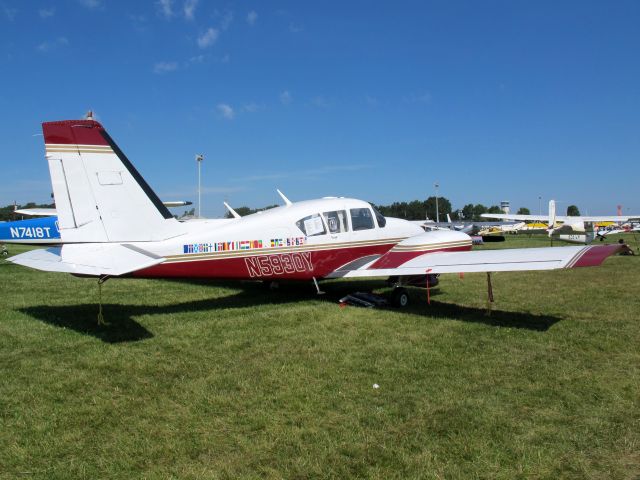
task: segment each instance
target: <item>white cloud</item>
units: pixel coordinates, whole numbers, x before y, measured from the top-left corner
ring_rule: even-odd
[[[311,104],[319,108],[327,108],[330,106],[330,102],[325,98],[322,96],[317,96],[311,99]]]
[[[51,17],[55,14],[55,7],[50,7],[52,8],[43,8],[38,11],[39,15],[42,19],[45,19]]]
[[[220,29],[224,31],[228,29],[233,20],[234,16],[232,11],[226,11],[223,15],[220,22]]]
[[[172,72],[178,69],[178,65],[177,62],[159,62],[155,64],[153,69],[154,73],[159,74],[163,74],[167,73]]]
[[[250,26],[254,26],[257,20],[258,16],[257,12],[253,10],[249,12],[248,12],[246,20],[247,20],[247,22]]]
[[[365,95],[365,100],[366,104],[370,106],[375,107],[379,105],[379,102],[377,98],[369,95]]]
[[[183,11],[184,9],[184,15],[187,20],[193,20],[195,17],[195,10],[197,6],[198,2],[198,0],[186,0],[184,4]]]
[[[253,102],[245,104],[244,104],[242,108],[242,111],[250,113],[254,113],[264,108],[263,106]]]
[[[219,30],[212,28],[208,28],[204,33],[197,38],[197,43],[200,48],[205,48],[209,47],[214,44],[217,40],[219,36]]]
[[[235,117],[235,112],[233,108],[229,105],[224,103],[221,103],[217,105],[217,109],[221,116],[226,119],[231,120]]]
[[[432,97],[431,93],[427,92],[422,92],[424,93],[412,94],[406,99],[408,103],[413,103],[430,104],[432,99]]]
[[[81,5],[85,7],[90,9],[94,9],[98,8],[102,6],[102,0],[78,0]]]
[[[50,51],[55,50],[59,48],[64,47],[69,45],[69,40],[65,37],[60,37],[55,40],[51,41],[46,41],[36,46],[36,50],[42,53],[46,53]]]
[[[280,101],[283,105],[287,105],[291,104],[293,100],[292,96],[288,90],[284,90],[279,96]]]
[[[292,22],[289,25],[289,31],[292,33],[298,33],[303,31],[304,29],[304,27],[302,25]]]
[[[157,5],[159,11],[164,17],[168,19],[172,17],[173,15],[173,0],[158,0]]]
[[[196,55],[198,56],[193,56],[189,58],[188,63],[193,64],[199,64],[204,62],[206,58],[205,55]]]
[[[4,14],[8,20],[12,22],[15,20],[18,10],[14,8],[7,7],[4,3],[1,3],[0,5]]]

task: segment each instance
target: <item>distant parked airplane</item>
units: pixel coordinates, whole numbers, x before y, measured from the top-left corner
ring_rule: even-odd
[[[52,245],[60,244],[62,242],[58,225],[57,209],[53,208],[30,208],[26,209],[15,209],[14,214],[39,217],[37,218],[4,222],[0,222],[0,244]],[[169,207],[191,205],[191,202],[183,201],[173,201],[171,202],[163,202],[164,205]],[[2,251],[6,256],[6,247]]]
[[[505,214],[484,213],[481,217],[507,220],[541,222],[548,222],[546,230],[550,237],[572,243],[590,244],[595,238],[603,239],[606,235],[612,233],[607,231],[601,232],[596,232],[593,225],[597,222],[613,222],[617,223],[626,222],[632,219],[639,219],[640,215],[612,216],[566,216],[556,215],[556,205],[555,200],[549,200],[549,212],[547,216],[541,215]]]

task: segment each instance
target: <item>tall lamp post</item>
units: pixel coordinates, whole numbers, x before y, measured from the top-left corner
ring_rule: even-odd
[[[543,197],[539,196],[538,198],[539,202],[539,215],[541,215],[541,198]]]
[[[434,184],[436,193],[435,199],[436,205],[436,222],[439,223],[439,216],[438,197],[438,193],[439,185],[437,182]]]
[[[202,154],[196,154],[195,158],[197,162],[198,168],[198,218],[201,218],[201,164],[204,159],[204,155]]]

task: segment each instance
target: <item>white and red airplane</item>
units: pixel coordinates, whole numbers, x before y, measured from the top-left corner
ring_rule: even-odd
[[[485,272],[562,269],[598,265],[622,248],[618,245],[580,246],[472,251],[472,238],[463,232],[451,230],[426,231],[410,221],[384,217],[367,202],[348,198],[328,198],[292,203],[283,195],[285,205],[252,215],[227,219],[180,222],[174,218],[102,126],[92,119],[43,123],[46,152],[57,210],[61,241],[61,246],[31,251],[9,258],[11,262],[40,270],[106,278],[123,276],[151,278],[208,278],[274,280],[287,279],[314,281],[327,278],[390,277],[396,287],[398,303],[404,304],[408,298],[402,286],[418,282],[432,274],[466,272]]]

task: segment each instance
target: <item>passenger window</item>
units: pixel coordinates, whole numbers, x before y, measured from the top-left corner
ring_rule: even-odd
[[[374,228],[374,223],[373,218],[371,212],[368,208],[358,208],[354,209],[350,209],[351,219],[353,231],[365,230]]]
[[[343,233],[348,231],[347,219],[346,210],[336,211],[324,212],[324,217],[330,233]]]
[[[314,215],[307,216],[296,222],[296,226],[307,236],[314,236],[319,235],[326,234],[326,231],[320,215],[318,214],[312,214]]]

